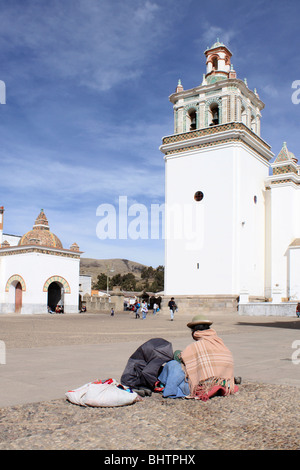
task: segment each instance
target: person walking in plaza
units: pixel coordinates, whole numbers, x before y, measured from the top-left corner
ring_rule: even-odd
[[[142,319],[146,319],[146,314],[147,316],[148,309],[146,301],[145,300],[142,304],[141,313],[142,311]]]
[[[155,303],[154,302],[153,309],[153,315],[155,315],[157,311],[158,307],[159,306]]]
[[[170,313],[171,321],[173,321],[174,317],[174,313],[177,309],[177,306],[175,302],[174,297],[172,297],[168,304],[169,310],[170,308]]]
[[[138,302],[137,301],[134,305],[135,317],[135,319],[140,318],[139,311],[140,307],[140,303]]]

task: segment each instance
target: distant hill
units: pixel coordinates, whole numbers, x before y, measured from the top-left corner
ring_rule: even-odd
[[[80,263],[80,274],[85,275],[92,275],[92,284],[97,281],[97,277],[101,272],[106,274],[109,270],[109,276],[111,277],[117,274],[123,275],[129,273],[134,274],[137,279],[141,279],[141,272],[143,268],[148,266],[132,261],[125,259],[103,259],[81,258]],[[110,272],[111,268],[115,271]]]

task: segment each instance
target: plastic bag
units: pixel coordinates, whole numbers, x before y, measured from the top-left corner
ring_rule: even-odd
[[[100,407],[106,407],[123,406],[132,404],[140,399],[137,393],[133,392],[130,388],[126,388],[120,384],[114,379],[109,379],[103,382],[100,380],[88,383],[77,389],[69,391],[65,394],[68,400],[74,404],[85,406]]]
[[[71,390],[69,391],[65,394],[68,400],[72,403],[78,405],[86,406],[83,400],[84,397],[88,389],[88,388],[91,384],[91,382],[90,382],[74,390]]]

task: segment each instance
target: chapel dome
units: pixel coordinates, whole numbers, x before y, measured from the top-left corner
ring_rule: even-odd
[[[42,208],[41,211],[36,220],[33,228],[22,236],[18,244],[19,246],[30,245],[37,245],[41,246],[59,248],[63,248],[62,244],[58,237],[50,231],[48,221]]]

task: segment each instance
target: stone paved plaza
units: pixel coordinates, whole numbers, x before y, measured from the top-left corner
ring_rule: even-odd
[[[236,376],[242,376],[243,381],[238,394],[225,398],[215,398],[206,403],[183,399],[165,399],[157,393],[130,406],[110,408],[87,408],[74,405],[65,400],[65,392],[97,379],[115,378],[119,380],[129,357],[139,345],[151,338],[161,337],[170,341],[174,350],[183,348],[192,341],[186,324],[191,317],[179,313],[172,323],[167,315],[153,316],[150,312],[145,320],[136,320],[130,313],[122,312],[112,317],[108,314],[46,315],[0,315],[0,339],[6,345],[6,364],[0,364],[1,385],[0,394],[0,449],[119,450],[162,450],[179,451],[233,449],[275,449],[294,450],[299,448],[300,381],[299,347],[300,341],[300,319],[288,317],[250,317],[228,314],[210,313],[213,326],[233,353]]]

